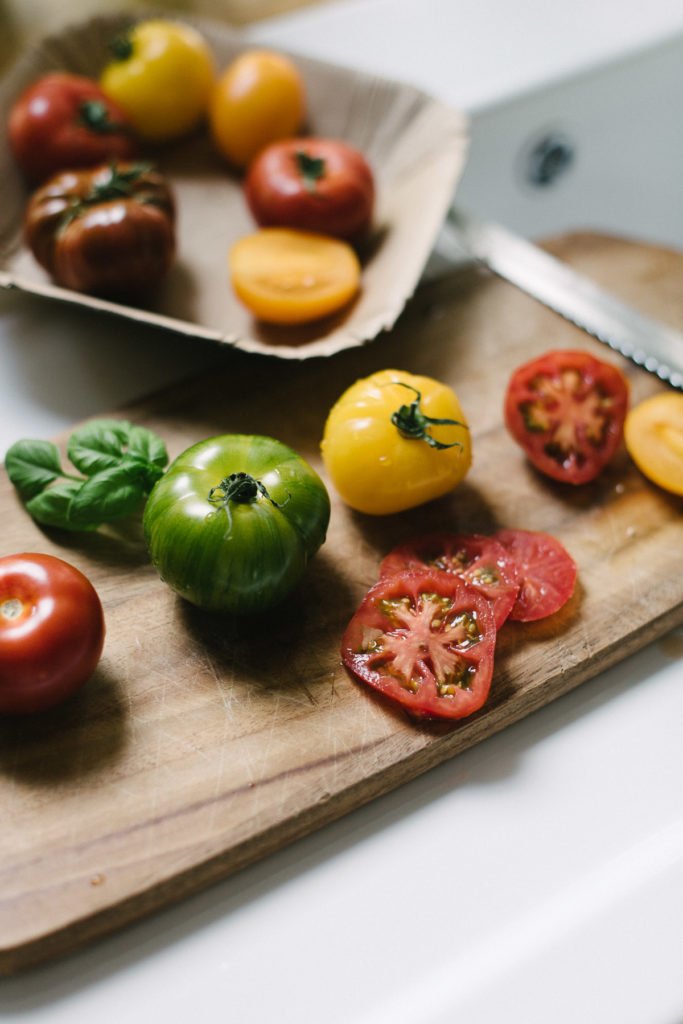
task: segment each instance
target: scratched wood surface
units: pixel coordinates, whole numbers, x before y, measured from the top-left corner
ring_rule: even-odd
[[[518,363],[553,346],[583,347],[622,365],[630,377],[634,402],[664,387],[515,290],[479,271],[465,270],[421,289],[395,331],[364,349],[298,364],[227,352],[223,372],[151,398],[124,413],[164,435],[172,455],[209,434],[234,431],[269,433],[291,444],[320,468],[317,450],[327,409],[347,384],[373,370],[393,366],[446,379],[456,388],[473,429],[474,465],[465,483],[452,495],[413,512],[377,520],[352,513],[334,499],[329,537],[293,601],[263,622],[235,622],[191,609],[167,590],[148,564],[138,529],[80,537],[43,533],[26,517],[5,477],[0,480],[2,551],[39,550],[58,553],[86,571],[102,594],[108,629],[105,653],[93,680],[72,702],[40,718],[0,723],[0,970],[8,972],[66,951],[223,877],[424,771],[553,700],[683,620],[682,502],[646,483],[622,450],[600,481],[575,491],[539,478],[501,426],[501,397],[507,376]],[[380,559],[395,542],[431,528],[490,531],[502,525],[547,530],[561,538],[580,565],[580,584],[569,606],[551,620],[531,625],[507,624],[499,635],[494,681],[488,705],[476,717],[454,726],[414,724],[348,679],[339,663],[338,648],[343,627],[375,575]],[[683,328],[683,256],[590,233],[556,239],[549,248],[645,311]]]

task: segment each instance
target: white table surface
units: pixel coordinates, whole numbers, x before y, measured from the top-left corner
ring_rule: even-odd
[[[0,983],[0,1020],[46,1024],[164,1020],[165,1024],[216,1021],[244,1024],[431,1024],[513,1022],[567,1024],[679,1024],[683,1017],[683,631],[677,631],[510,729],[419,779],[197,896],[56,963]],[[482,105],[658,39],[683,28],[681,4],[576,1],[559,5],[481,0],[349,0],[260,25],[252,34],[260,40],[412,80],[472,112]],[[230,354],[207,345],[3,292],[0,299],[0,451],[20,436],[48,436],[85,416],[101,413]]]

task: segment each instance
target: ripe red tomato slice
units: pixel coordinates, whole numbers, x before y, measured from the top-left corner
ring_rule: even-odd
[[[426,536],[400,545],[387,555],[381,563],[379,575],[383,578],[405,570],[414,571],[435,568],[458,576],[485,596],[492,604],[496,628],[500,628],[507,618],[515,603],[520,586],[520,578],[516,561],[499,543],[492,538],[476,534],[439,533]]]
[[[478,710],[487,698],[491,683],[496,632],[493,614],[489,602],[455,575],[437,570],[418,572],[402,572],[382,579],[372,587],[349,623],[342,640],[342,661],[352,674],[417,717],[460,719]]]
[[[555,538],[545,533],[522,530],[505,529],[498,532],[494,537],[510,553],[517,563],[521,579],[519,594],[509,616],[511,620],[528,622],[547,617],[560,609],[573,594],[577,575],[577,566],[562,544]]]
[[[59,703],[80,688],[91,676],[101,656],[105,630],[102,607],[98,595],[90,582],[76,567],[47,554],[21,553],[0,558],[0,713],[17,714],[41,711]]]
[[[86,77],[64,72],[55,72],[44,75],[25,90],[13,106],[8,120],[8,139],[16,162],[31,183],[38,184],[58,171],[93,166],[111,159],[127,159],[133,157],[137,148],[131,130],[131,125],[123,110],[103,92],[97,83]]]
[[[537,469],[553,479],[573,484],[581,484],[594,480],[614,455],[621,441],[628,402],[628,384],[620,370],[582,351],[558,350],[548,352],[518,368],[512,375],[506,392],[504,413],[507,428]]]
[[[245,195],[253,216],[260,226],[280,226],[327,234],[346,240],[353,240],[364,233],[372,219],[375,191],[373,173],[362,153],[354,147],[339,140],[315,138],[296,138],[274,143],[264,149],[251,163],[245,183]]]

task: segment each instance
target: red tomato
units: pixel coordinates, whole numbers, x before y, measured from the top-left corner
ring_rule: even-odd
[[[511,620],[527,622],[544,618],[558,611],[570,598],[574,590],[577,574],[577,566],[562,544],[555,538],[542,532],[506,529],[498,532],[494,537],[516,560],[521,578],[519,594],[509,616]]]
[[[274,143],[265,148],[251,163],[245,183],[246,198],[255,219],[260,226],[283,226],[331,235],[347,240],[359,237],[368,227],[372,218],[375,192],[373,174],[363,155],[354,147],[341,141],[316,138],[296,138]]]
[[[628,404],[628,384],[620,370],[582,351],[559,350],[550,352],[519,367],[511,376],[505,399],[505,421],[508,429],[535,467],[553,479],[574,484],[581,484],[594,480],[614,455],[622,439],[624,422]]]
[[[520,587],[520,577],[515,560],[500,544],[491,538],[480,535],[442,533],[426,536],[399,546],[387,555],[380,565],[380,579],[402,571],[416,571],[428,568],[434,568],[456,575],[478,590],[492,603],[496,627],[500,628],[512,610]]]
[[[342,640],[342,659],[347,669],[359,679],[403,707],[413,716],[452,719],[464,718],[481,708],[488,695],[492,676],[496,629],[490,602],[456,576],[437,570],[419,572],[404,572],[382,579],[371,588],[348,625]]]
[[[97,83],[85,77],[68,73],[55,72],[43,76],[25,90],[11,109],[8,125],[9,144],[17,163],[27,178],[35,185],[58,171],[96,165],[110,159],[128,159],[135,154],[136,146],[132,136],[130,123],[122,109],[103,92]]]
[[[102,607],[98,595],[89,580],[76,568],[58,558],[45,554],[23,553],[0,558],[0,713],[19,714],[40,711],[59,703],[79,689],[94,672],[102,652],[105,629]]]

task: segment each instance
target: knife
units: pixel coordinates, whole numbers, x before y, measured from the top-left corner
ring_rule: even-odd
[[[683,390],[683,333],[643,315],[604,290],[590,280],[529,242],[494,223],[482,221],[458,208],[451,207],[442,231],[441,242],[462,252],[527,293],[577,326],[674,387]]]

